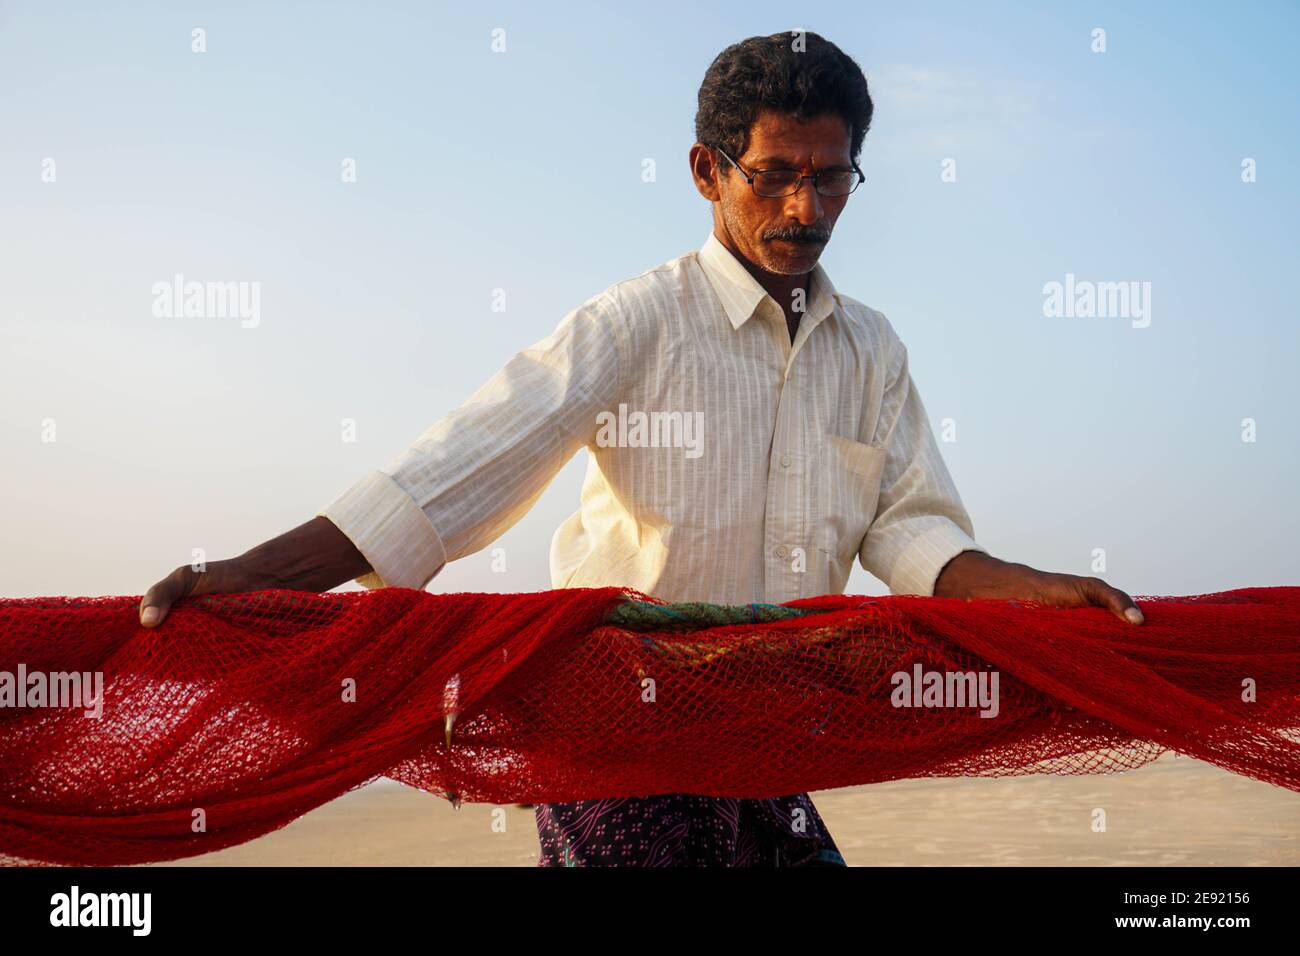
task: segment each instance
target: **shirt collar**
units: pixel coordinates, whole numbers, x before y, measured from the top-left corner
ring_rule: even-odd
[[[707,239],[699,251],[698,259],[705,273],[718,295],[733,327],[737,329],[749,319],[764,298],[770,298],[767,292],[733,254],[710,232]],[[811,273],[811,301],[808,305],[807,315],[817,323],[832,311],[840,297],[820,261]]]

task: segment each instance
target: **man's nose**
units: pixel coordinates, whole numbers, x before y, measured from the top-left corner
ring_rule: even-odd
[[[787,199],[786,212],[791,218],[796,219],[803,225],[808,226],[822,219],[823,211],[818,192],[810,181],[805,181],[798,191]]]

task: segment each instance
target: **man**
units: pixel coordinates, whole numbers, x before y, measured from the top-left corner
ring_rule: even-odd
[[[1100,605],[1137,624],[1142,616],[1129,596],[1097,579],[1045,572],[994,558],[982,550],[941,456],[910,373],[906,348],[883,315],[836,290],[818,260],[862,175],[856,162],[874,110],[861,69],[834,45],[812,33],[751,38],[727,48],[711,65],[702,84],[690,162],[696,188],[713,206],[713,228],[703,247],[610,287],[566,315],[552,335],[517,354],[467,402],[433,425],[387,468],[363,477],[310,522],[201,574],[182,566],[142,600],[142,621],[153,626],[181,595],[275,587],[325,591],[353,577],[368,587],[425,587],[447,562],[485,549],[527,512],[559,470],[582,447],[591,455],[579,509],[556,530],[550,558],[553,587],[629,586],[669,601],[780,602],[844,590],[854,559],[898,593],[970,598],[1016,598],[1058,605]],[[670,794],[537,806],[541,865],[843,865],[843,860],[807,794],[751,801]]]

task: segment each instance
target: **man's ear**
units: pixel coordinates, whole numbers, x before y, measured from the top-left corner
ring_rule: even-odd
[[[698,192],[710,202],[720,202],[720,192],[718,181],[721,174],[719,165],[714,160],[713,152],[703,144],[697,143],[690,148],[689,159],[693,180]]]

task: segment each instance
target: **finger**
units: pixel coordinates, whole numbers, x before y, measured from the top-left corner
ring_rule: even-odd
[[[139,606],[139,614],[141,626],[150,627],[156,626],[161,619],[161,608],[170,603],[166,597],[167,581],[166,578],[151,587],[144,595]]]
[[[1124,592],[1096,578],[1087,579],[1089,586],[1089,596],[1093,603],[1109,608],[1120,619],[1135,625],[1143,624],[1144,616],[1131,597]]]
[[[148,590],[142,599],[140,607],[140,623],[146,627],[156,627],[162,623],[174,603],[189,592],[193,585],[193,571],[187,566],[181,566]]]

